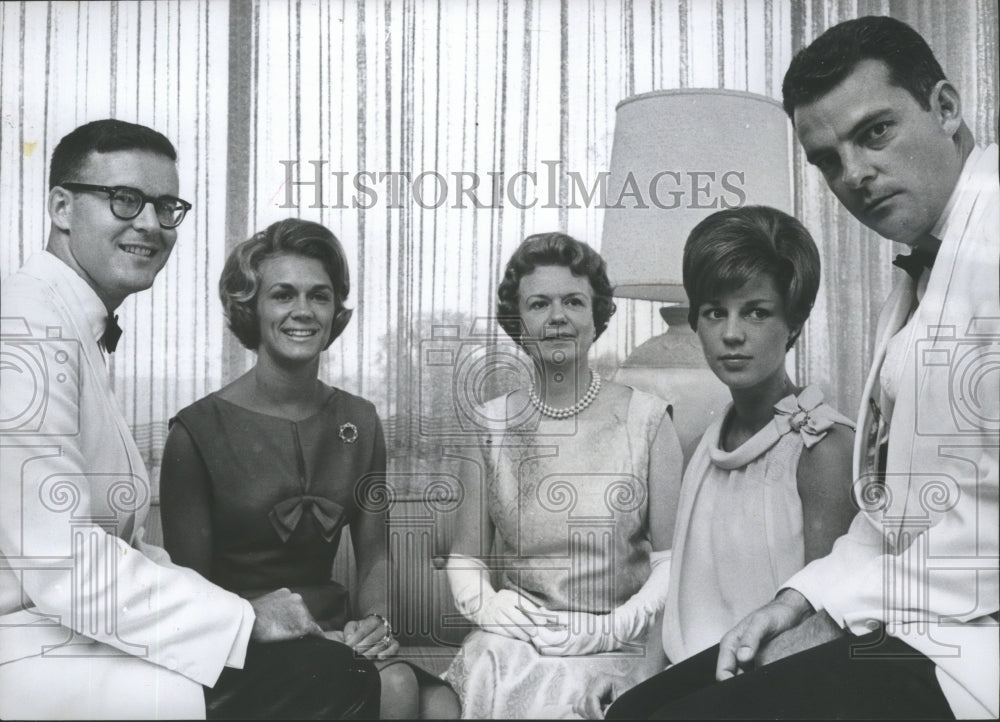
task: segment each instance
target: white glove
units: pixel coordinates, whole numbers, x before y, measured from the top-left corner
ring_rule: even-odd
[[[664,606],[669,583],[672,549],[650,553],[651,573],[641,588],[627,601],[607,614],[597,615],[580,612],[553,612],[542,608],[542,614],[557,616],[557,625],[540,626],[532,641],[541,654],[553,656],[574,656],[613,651],[642,640]]]
[[[650,552],[650,575],[639,591],[621,606],[613,610],[615,635],[618,642],[616,648],[635,642],[644,638],[649,628],[663,610],[669,586],[672,555],[672,549]]]
[[[556,616],[556,624],[540,626],[531,641],[540,654],[548,656],[579,656],[611,651],[616,648],[612,614],[593,614],[582,612],[572,612],[543,610]]]
[[[465,617],[485,630],[528,642],[536,631],[536,623],[527,615],[530,614],[545,618],[543,610],[521,594],[510,590],[495,591],[490,582],[488,568],[481,560],[463,555],[451,554],[446,568],[456,608]]]

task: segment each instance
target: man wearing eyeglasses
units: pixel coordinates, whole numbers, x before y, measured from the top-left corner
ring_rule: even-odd
[[[67,265],[91,287],[111,314],[130,294],[149,288],[169,257],[177,237],[176,229],[192,205],[178,198],[178,177],[172,145],[155,131],[150,132],[146,149],[117,149],[113,146],[124,137],[125,123],[118,121],[99,121],[78,129],[64,139],[54,153],[49,182],[48,208],[52,223],[47,251]],[[90,133],[105,133],[99,142],[112,144],[107,151],[93,152],[85,141]],[[143,134],[136,125],[136,135]]]
[[[148,476],[130,430],[114,400],[105,363],[121,335],[113,313],[129,295],[149,288],[171,255],[179,225],[192,204],[178,198],[177,156],[171,143],[155,130],[117,120],[100,120],[81,126],[62,139],[52,155],[48,200],[51,227],[46,251],[32,256],[2,287],[2,388],[0,406],[0,718],[162,718],[198,717],[209,716],[338,717],[363,711],[367,699],[379,699],[375,668],[322,639],[322,649],[310,644],[321,631],[298,595],[282,589],[249,602],[212,584],[193,571],[171,564],[165,550],[143,543],[142,530],[151,497]],[[223,667],[245,668],[239,675],[215,686]]]

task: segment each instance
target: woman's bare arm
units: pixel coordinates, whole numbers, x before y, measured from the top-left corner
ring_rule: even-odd
[[[835,423],[820,442],[810,449],[804,447],[797,468],[797,487],[802,504],[805,557],[805,564],[829,554],[835,540],[846,532],[858,510],[854,503],[852,495],[852,468],[853,432],[849,427]]]
[[[165,444],[160,476],[160,510],[163,529],[164,547],[170,555],[173,563],[193,569],[209,580],[212,576],[213,531],[212,526],[212,498],[209,472],[192,438],[181,422],[174,422]]]

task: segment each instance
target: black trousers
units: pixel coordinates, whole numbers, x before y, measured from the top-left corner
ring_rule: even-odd
[[[653,677],[623,694],[608,710],[606,719],[734,719],[757,718],[786,719],[955,719],[937,681],[933,662],[897,639],[876,632],[860,637],[849,635],[743,674],[724,682],[715,682],[718,644]]]
[[[270,643],[249,643],[244,669],[225,668],[213,688],[204,688],[208,719],[375,719],[379,714],[380,683],[378,671],[370,661],[355,657],[353,650],[342,644],[317,637],[307,637],[302,639]]]

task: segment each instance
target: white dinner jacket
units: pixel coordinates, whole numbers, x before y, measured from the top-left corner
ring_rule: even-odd
[[[129,428],[114,399],[98,338],[102,333],[106,311],[95,293],[75,272],[50,253],[33,255],[21,270],[3,282],[2,294],[3,385],[0,405],[0,717],[183,717],[204,715],[203,685],[213,685],[224,666],[242,666],[254,616],[249,603],[207,581],[194,571],[172,565],[165,551],[142,543],[139,532],[149,508],[150,487],[147,473]]]
[[[996,372],[1000,351],[1000,193],[997,145],[973,151],[935,234],[942,242],[923,297],[910,324],[906,322],[914,301],[915,281],[902,274],[880,314],[874,362],[866,383],[855,442],[855,496],[862,510],[828,556],[813,562],[785,584],[801,592],[818,610],[825,609],[835,621],[860,635],[884,623],[887,631],[935,661],[941,687],[957,717],[996,717],[1000,711],[1000,636],[996,622],[988,616],[1000,607],[998,556],[998,448],[1000,441],[1000,373]],[[870,473],[869,398],[879,399],[879,376],[887,345],[896,332],[906,334],[904,365],[891,413],[884,484]]]

